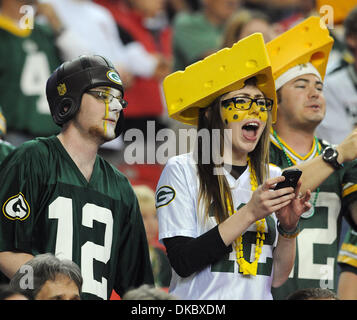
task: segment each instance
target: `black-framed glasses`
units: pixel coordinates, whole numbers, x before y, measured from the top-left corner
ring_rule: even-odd
[[[128,102],[121,97],[120,96],[116,97],[108,92],[96,90],[90,90],[86,92],[89,94],[90,94],[96,98],[105,102],[110,103],[114,100],[112,99],[117,99],[121,105],[123,109],[127,107]]]
[[[267,98],[258,98],[254,99],[249,97],[234,97],[222,101],[221,103],[223,107],[228,108],[231,104],[235,109],[240,110],[249,110],[252,106],[254,102],[255,102],[258,107],[259,107],[261,111],[271,111],[273,106],[274,100]]]

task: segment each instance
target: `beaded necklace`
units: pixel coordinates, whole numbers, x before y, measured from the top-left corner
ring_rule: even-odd
[[[318,187],[315,192],[315,194],[314,199],[312,203],[312,207],[307,211],[303,213],[301,217],[304,218],[310,218],[314,215],[315,211],[315,207],[320,190],[320,188]],[[287,161],[289,165],[289,167],[293,166],[293,164],[286,152],[284,146],[278,137],[276,132],[277,131],[273,130],[273,135],[280,146],[281,147]],[[318,140],[315,135],[314,138],[318,153],[319,156],[321,153]]]
[[[243,251],[243,247],[242,234],[235,240],[236,259],[239,266],[239,271],[243,273],[243,275],[252,275],[256,276],[257,272],[258,265],[258,261],[260,257],[265,238],[265,217],[263,219],[256,221],[256,226],[257,232],[256,236],[255,257],[254,261],[251,263],[244,259]],[[258,188],[258,184],[255,172],[251,164],[250,158],[248,156],[248,164],[250,172],[250,179],[251,187],[253,192]],[[230,216],[234,213],[230,205],[229,201],[227,201],[228,212]]]

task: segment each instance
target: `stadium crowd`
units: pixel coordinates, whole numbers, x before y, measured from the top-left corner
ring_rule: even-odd
[[[357,0],[36,0],[0,0],[0,220],[0,299],[48,300],[113,299],[199,299],[234,300],[257,299],[296,300],[301,299],[357,300]],[[222,156],[223,165],[216,166],[215,156],[223,151],[215,148],[214,130],[228,129],[232,132],[230,157]],[[298,168],[303,172],[296,188],[273,190],[287,167]],[[209,163],[192,164],[188,155],[204,155],[205,149],[196,129],[209,130],[209,146],[218,154],[209,156]],[[212,174],[219,167],[224,174]]]

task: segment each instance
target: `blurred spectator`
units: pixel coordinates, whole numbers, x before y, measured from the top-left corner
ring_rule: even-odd
[[[0,285],[0,300],[29,300],[27,297],[17,291],[13,289],[7,284],[4,284]]]
[[[60,64],[60,52],[64,54],[71,48],[66,41],[68,34],[62,27],[60,22],[51,7],[45,7],[41,4],[36,5],[37,1],[25,0],[1,0],[0,5],[0,96],[0,100],[7,123],[8,131],[6,139],[16,146],[27,140],[40,135],[52,135],[60,130],[52,121],[45,94],[45,84],[52,71]],[[34,18],[35,8],[42,14],[48,14],[50,25],[38,24]]]
[[[357,300],[357,232],[350,228],[346,234],[340,250],[338,256],[338,263],[340,267],[341,271],[339,279],[338,288],[338,295],[340,299],[345,300]]]
[[[279,20],[279,23],[281,28],[281,32],[284,32],[291,28],[305,19],[312,15],[318,15],[318,12],[316,10],[316,0],[300,0],[296,1],[292,0],[292,5],[287,8],[282,7],[283,13]],[[294,5],[293,2],[297,2]]]
[[[305,289],[301,289],[294,292],[286,298],[288,299],[286,300],[339,300],[336,294],[332,291],[328,289],[318,288],[307,288]]]
[[[80,300],[80,297],[83,281],[80,269],[73,261],[64,259],[62,261],[52,254],[48,253],[42,254],[36,256],[23,265],[19,269],[10,280],[10,287],[32,300]]]
[[[129,45],[134,41],[140,42],[144,46],[145,50],[156,57],[157,63],[156,67],[150,75],[144,76],[136,76],[131,87],[127,89],[125,93],[129,106],[125,111],[125,124],[126,130],[133,128],[140,129],[145,138],[147,135],[147,121],[151,120],[155,120],[155,132],[166,127],[165,122],[161,120],[164,115],[164,107],[161,89],[161,83],[164,77],[170,73],[172,68],[171,35],[171,29],[165,11],[166,0],[124,0],[120,1],[104,0],[96,0],[96,2],[108,8],[113,15],[118,25],[122,40],[125,45]],[[133,63],[139,63],[133,59]]]
[[[132,74],[147,76],[156,65],[156,60],[154,56],[146,52],[142,45],[138,42],[134,42],[127,46],[122,43],[114,18],[108,10],[102,6],[95,3],[90,0],[42,0],[52,5],[55,9],[65,28],[70,30],[79,37],[80,46],[77,43],[77,51],[74,56],[67,58],[70,60],[81,54],[98,54],[104,56],[113,62],[123,81],[126,86],[130,86],[132,79]]]
[[[155,194],[152,189],[145,185],[138,185],[133,187],[139,202],[140,210],[142,215],[149,247],[150,258],[156,287],[169,287],[171,276],[171,267],[163,247],[158,241],[158,222],[156,214],[155,199]]]
[[[336,69],[326,76],[324,84],[324,93],[326,100],[326,114],[324,119],[317,128],[317,136],[334,144],[338,144],[357,126],[357,38],[357,7],[355,7],[348,15],[344,23],[345,31],[345,41],[347,46],[353,57],[353,62]]]
[[[257,10],[265,12],[271,19],[274,22],[281,22],[282,29],[281,32],[282,33],[286,31],[302,20],[310,15],[310,11],[314,9],[316,0],[283,0],[285,1],[277,0],[242,0],[242,5],[249,9]]]
[[[124,44],[121,39],[116,23],[110,11],[106,8],[90,0],[43,0],[50,4],[54,7],[64,26],[77,36],[80,40],[76,42],[76,50],[75,55],[67,58],[70,60],[81,54],[98,54],[108,58],[112,61],[119,73],[125,87],[128,88],[133,84],[134,76],[147,77],[151,76],[158,64],[157,59],[153,54],[147,51],[139,41],[133,41]],[[106,143],[101,147],[100,154],[107,160],[116,166],[122,161],[121,156],[117,151],[121,149],[123,145],[121,137]]]
[[[186,11],[184,12],[190,11],[193,9],[188,0],[168,0],[167,3],[166,10],[168,18],[171,24],[172,19],[180,12]]]
[[[231,47],[234,43],[243,38],[256,32],[262,33],[264,38],[265,42],[269,42],[271,40],[275,37],[275,32],[271,24],[269,17],[260,11],[252,10],[240,10],[236,13],[228,20],[223,37],[222,47]]]
[[[202,0],[202,9],[193,13],[187,13],[183,12],[178,14],[175,18],[173,24],[173,29],[174,35],[173,39],[174,61],[174,70],[184,70],[185,67],[205,57],[219,49],[221,45],[221,38],[224,31],[225,23],[238,8],[240,0]]]
[[[166,292],[161,289],[153,287],[154,286],[145,285],[140,286],[140,287],[133,289],[130,290],[125,293],[122,300],[177,300],[177,297]]]
[[[3,140],[2,140],[4,136],[6,133],[6,120],[2,112],[1,105],[0,108],[0,164],[4,159],[15,147],[9,143]]]

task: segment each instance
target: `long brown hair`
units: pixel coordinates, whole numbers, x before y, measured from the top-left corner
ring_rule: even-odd
[[[213,160],[213,152],[209,152],[210,156],[210,162],[205,164],[202,160],[203,145],[202,140],[198,140],[197,145],[197,167],[200,184],[198,201],[203,203],[205,210],[205,217],[214,216],[217,223],[220,223],[229,217],[227,202],[228,200],[232,209],[234,209],[231,191],[227,180],[224,174],[214,174],[215,169],[223,167],[224,163],[218,164]],[[266,126],[258,143],[253,151],[248,154],[251,160],[252,167],[255,171],[258,183],[261,184],[268,178],[269,172],[268,168],[269,162],[269,138],[271,123],[271,115],[269,111]],[[215,150],[212,145],[212,133],[213,129],[218,129],[220,133],[220,156],[223,156],[224,142],[224,132],[225,126],[221,118],[220,109],[220,104],[221,96],[213,101],[207,108],[200,109],[198,123],[198,132],[202,129],[208,129],[210,136],[210,150]],[[256,85],[256,80],[252,82],[249,78],[244,85]]]

